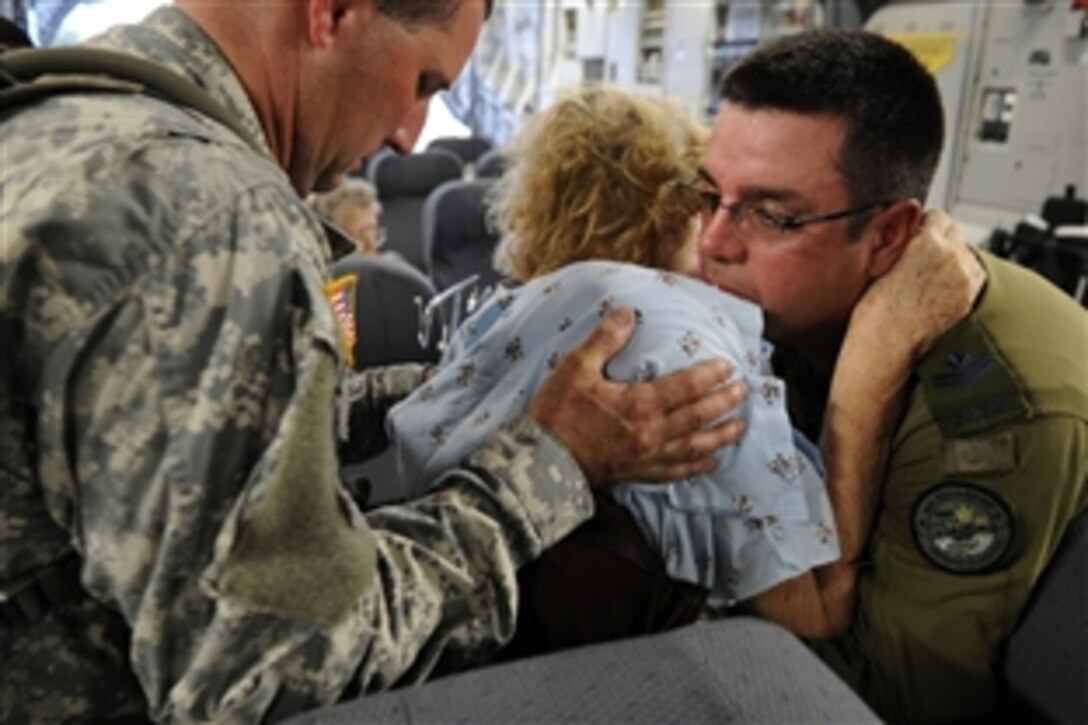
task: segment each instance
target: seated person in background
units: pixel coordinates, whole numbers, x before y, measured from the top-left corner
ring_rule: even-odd
[[[341,185],[332,191],[312,194],[307,198],[307,202],[314,211],[349,237],[356,245],[355,253],[364,256],[378,252],[384,241],[384,228],[380,226],[379,219],[381,208],[375,187],[365,180],[348,176]]]
[[[839,559],[834,515],[817,449],[790,426],[782,383],[769,371],[770,346],[761,339],[763,316],[757,306],[691,278],[702,198],[696,184],[708,134],[679,104],[601,87],[571,95],[531,119],[510,150],[512,163],[497,187],[495,210],[504,235],[496,262],[522,285],[497,291],[457,333],[431,381],[391,411],[386,421],[407,480],[426,485],[465,455],[501,421],[525,407],[547,372],[615,306],[635,307],[639,328],[630,343],[606,368],[610,379],[649,380],[700,360],[725,356],[752,393],[741,412],[749,428],[738,446],[718,452],[716,470],[666,490],[642,485],[615,486],[609,493],[626,511],[603,506],[589,527],[630,528],[630,515],[653,551],[631,550],[630,536],[590,533],[557,550],[552,562],[542,561],[522,572],[523,603],[514,648],[522,654],[673,625],[694,619],[704,603],[722,609],[784,586],[805,589],[794,600],[820,599],[819,587],[812,576],[799,583],[798,577]],[[853,390],[841,389],[842,408],[876,420],[895,414],[897,397],[885,391],[869,402],[864,384]],[[608,566],[589,562],[602,548],[623,568],[635,562],[654,582],[642,598],[614,585]],[[852,368],[907,369],[906,349],[892,344],[873,352],[852,346],[845,353]],[[854,470],[874,454],[858,442],[862,426],[844,446]],[[598,585],[588,607],[577,603],[579,568]],[[788,607],[769,603],[762,611],[787,625],[796,624]],[[877,315],[862,316],[859,334],[872,332]],[[673,587],[658,580],[662,565],[670,580],[687,583]],[[833,625],[827,622],[802,634],[816,635]],[[898,379],[871,374],[873,382]]]

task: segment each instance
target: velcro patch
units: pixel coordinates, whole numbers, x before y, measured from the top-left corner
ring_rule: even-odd
[[[996,435],[946,440],[943,445],[942,456],[943,471],[946,475],[1003,472],[1014,470],[1016,466],[1016,439],[1012,432],[1006,431]]]

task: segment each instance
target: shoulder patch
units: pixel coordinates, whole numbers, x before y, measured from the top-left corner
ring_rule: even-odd
[[[943,337],[924,358],[917,370],[923,385],[926,399],[937,423],[946,439],[978,432],[998,423],[1026,418],[1031,411],[1026,397],[1014,373],[989,338],[984,329],[969,317]]]
[[[348,367],[354,368],[354,355],[356,344],[356,287],[358,283],[357,275],[349,274],[338,278],[326,284],[324,290],[336,314],[341,328],[342,348],[343,357]]]
[[[916,544],[926,559],[943,570],[957,574],[980,574],[995,570],[1005,565],[1015,537],[1013,514],[1009,506],[1001,497],[981,487],[968,483],[950,481],[937,484],[924,493],[915,504],[912,516],[912,529]]]

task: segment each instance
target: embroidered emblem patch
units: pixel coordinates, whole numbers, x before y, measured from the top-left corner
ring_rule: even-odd
[[[967,483],[947,482],[931,487],[916,503],[912,517],[912,528],[917,547],[929,561],[940,568],[956,574],[974,574],[988,572],[1002,565],[1013,543],[1014,529],[1012,513],[1006,502],[988,490]]]
[[[344,358],[348,366],[354,367],[355,363],[354,355],[356,344],[356,295],[357,275],[351,274],[336,279],[326,284],[324,290],[336,314],[342,333],[342,350]]]

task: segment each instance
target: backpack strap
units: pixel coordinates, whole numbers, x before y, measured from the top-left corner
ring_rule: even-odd
[[[196,84],[163,66],[130,54],[105,49],[82,47],[11,50],[0,54],[0,71],[3,87],[0,91],[0,104],[6,113],[18,107],[56,94],[84,92],[143,93],[192,108],[227,127],[261,155],[268,156],[268,150],[246,130],[232,113]]]

